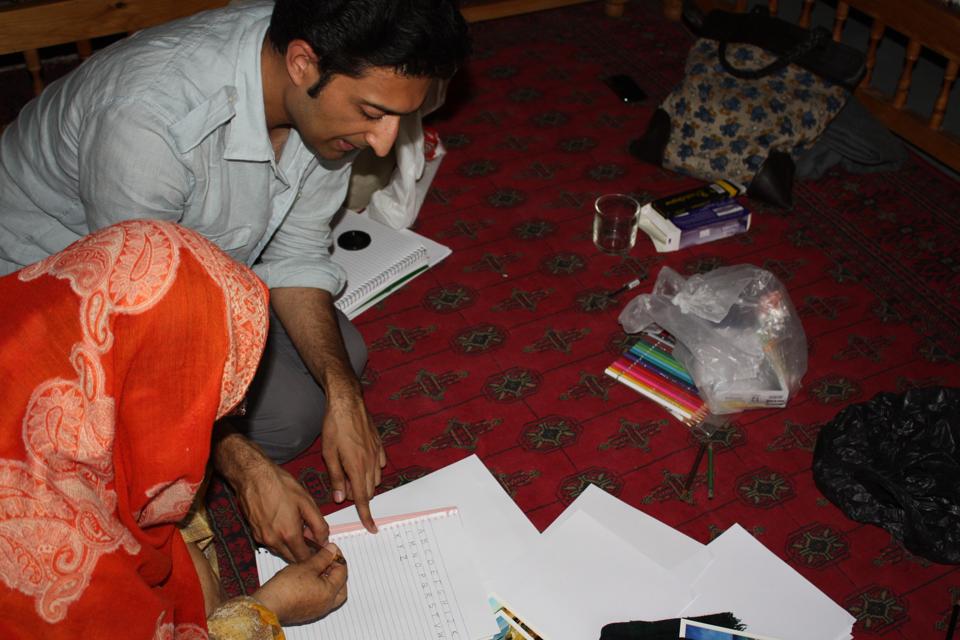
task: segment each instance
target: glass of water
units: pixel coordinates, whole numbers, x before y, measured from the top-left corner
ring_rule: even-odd
[[[623,194],[606,194],[597,198],[595,202],[595,213],[593,225],[593,241],[596,247],[602,252],[613,255],[625,255],[634,247],[636,240],[638,225],[640,206],[639,202],[631,196]]]

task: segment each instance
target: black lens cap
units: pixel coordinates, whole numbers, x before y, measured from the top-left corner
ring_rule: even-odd
[[[359,230],[349,230],[340,234],[337,240],[337,246],[348,251],[353,251],[362,250],[371,244],[371,236],[366,232]]]

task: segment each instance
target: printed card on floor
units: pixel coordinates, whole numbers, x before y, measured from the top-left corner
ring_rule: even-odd
[[[763,636],[751,634],[745,631],[733,630],[722,627],[685,619],[681,619],[679,638],[681,640],[779,640],[768,636]]]

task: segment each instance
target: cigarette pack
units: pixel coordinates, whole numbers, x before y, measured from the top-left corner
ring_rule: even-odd
[[[751,214],[743,205],[732,199],[727,199],[708,203],[699,207],[687,210],[676,210],[672,213],[664,214],[651,203],[641,208],[639,227],[651,237],[658,252],[671,252],[687,247],[717,240],[745,232],[750,228]]]

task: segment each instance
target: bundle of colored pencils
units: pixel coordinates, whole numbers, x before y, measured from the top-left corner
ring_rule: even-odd
[[[680,421],[689,425],[700,421],[706,414],[707,408],[685,367],[672,356],[675,338],[663,330],[653,326],[640,334],[640,339],[605,370],[606,375],[635,390],[662,406]]]

